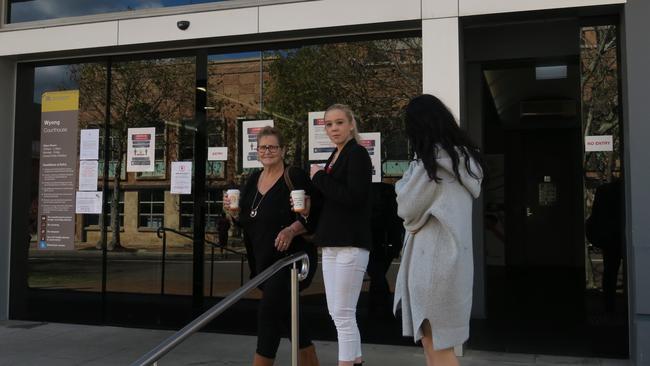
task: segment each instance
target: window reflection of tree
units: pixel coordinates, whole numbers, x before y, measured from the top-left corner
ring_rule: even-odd
[[[157,155],[167,151],[167,125],[173,125],[184,119],[192,119],[194,113],[195,85],[195,64],[193,58],[179,58],[177,59],[151,59],[114,63],[111,69],[112,82],[110,86],[111,94],[110,116],[111,128],[111,156],[123,159],[116,158],[111,191],[112,211],[119,207],[119,198],[122,187],[124,162],[127,146],[127,132],[129,128],[144,127],[155,127],[157,132],[163,134],[162,149],[157,145]],[[72,78],[78,83],[80,90],[80,101],[85,113],[97,120],[103,120],[106,108],[105,84],[106,67],[102,64],[83,64],[72,67]],[[109,250],[122,249],[120,238],[119,226],[110,224],[113,229],[111,240],[107,245]],[[111,219],[115,220],[119,216],[116,212],[111,212]],[[105,230],[105,225],[100,222],[100,230]],[[127,174],[126,181],[134,178]]]
[[[286,132],[291,150],[288,155],[300,166],[306,161],[306,120],[308,112],[321,110],[334,103],[347,103],[357,113],[361,131],[378,131],[386,141],[402,136],[402,145],[406,146],[406,140],[401,133],[404,129],[400,111],[409,99],[422,92],[421,38],[401,38],[374,41],[328,44],[303,47],[298,49],[270,52],[265,54],[265,62],[268,68],[269,76],[265,84],[265,105],[270,112],[281,114],[290,118],[278,121],[279,126]],[[399,151],[395,152],[391,149],[385,152],[403,156]],[[390,146],[395,146],[396,141],[390,141]]]
[[[582,27],[581,32],[581,83],[583,136],[602,135],[613,135],[613,152],[584,152],[585,190],[584,197],[585,217],[590,217],[595,193],[598,186],[620,175],[621,165],[620,145],[621,141],[620,126],[618,62],[618,28],[612,25]],[[602,271],[601,264],[591,260],[596,251],[593,246],[587,244],[588,261],[587,268],[588,288],[596,288],[600,286],[599,276]]]

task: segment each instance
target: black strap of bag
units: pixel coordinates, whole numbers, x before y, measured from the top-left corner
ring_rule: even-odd
[[[290,192],[294,190],[294,186],[291,180],[289,173],[289,167],[288,167],[284,169],[283,177],[284,176],[285,183],[289,189]]]

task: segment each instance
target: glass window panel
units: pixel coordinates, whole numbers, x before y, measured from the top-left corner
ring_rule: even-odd
[[[160,214],[164,213],[164,204],[159,204],[156,203],[152,204],[152,213],[155,213]]]
[[[70,202],[72,208],[68,214],[73,217],[73,228],[69,241],[64,240],[60,244],[68,245],[64,253],[56,253],[47,246],[44,251],[41,242],[51,244],[47,231],[55,229],[38,224],[37,217],[39,208],[46,211],[48,204],[38,200],[42,180],[40,174],[42,143],[41,137],[42,99],[43,93],[48,92],[79,90],[79,113],[76,127],[71,129],[79,142],[80,131],[84,129],[102,129],[105,119],[104,110],[95,110],[94,105],[105,105],[106,75],[107,71],[105,65],[100,63],[88,63],[84,64],[66,64],[50,66],[37,66],[33,69],[34,85],[32,100],[24,101],[31,109],[25,118],[20,120],[20,124],[30,124],[32,153],[31,160],[31,199],[29,222],[29,246],[27,272],[27,285],[30,289],[30,294],[37,296],[53,296],[60,291],[68,291],[69,296],[80,296],[87,299],[89,295],[73,295],[73,293],[101,292],[101,251],[98,246],[100,234],[100,214],[86,215],[75,215],[74,210],[74,201]],[[28,307],[38,312],[42,302],[27,299]],[[78,174],[76,150],[69,165],[75,166],[74,175]],[[80,312],[80,316],[91,313],[96,309],[89,308]],[[65,230],[58,226],[59,235],[66,235]],[[18,83],[22,83],[21,77],[33,71],[27,71],[19,76]],[[99,151],[103,150],[104,142],[99,140]],[[102,190],[102,181],[98,180],[98,190]],[[83,72],[89,69],[93,70],[93,75]],[[25,263],[15,264],[25,268]],[[57,306],[50,303],[44,306]]]
[[[169,0],[155,1],[133,0],[57,0],[8,0],[8,22],[13,23],[44,20],[69,17],[119,12],[125,12],[137,10],[178,6],[196,4],[216,2],[223,2],[229,0]]]
[[[583,136],[611,135],[613,144],[612,151],[592,152],[584,152],[584,198],[585,218],[591,217],[596,192],[599,187],[611,191],[623,178],[621,172],[622,167],[621,154],[622,140],[620,123],[618,49],[618,28],[613,25],[581,27],[581,52],[580,56],[582,101]],[[626,288],[624,271],[614,275],[604,280],[604,253],[586,239],[585,245],[590,264],[585,268],[588,288],[603,291],[603,286],[608,280],[616,284],[615,288]],[[612,302],[616,296],[615,292],[608,291],[608,301]]]
[[[178,230],[180,225],[178,196],[170,194],[170,179],[167,173],[171,161],[178,161],[178,147],[185,145],[178,135],[178,126],[194,119],[196,66],[194,57],[180,57],[176,58],[142,59],[114,62],[113,67],[111,93],[111,123],[115,131],[113,148],[116,156],[122,156],[125,162],[119,167],[121,174],[128,166],[127,141],[129,128],[155,128],[153,172],[128,172],[117,182],[125,193],[125,227],[119,242],[124,251],[133,251],[145,258],[159,258],[156,260],[144,260],[135,267],[118,255],[109,254],[108,291],[144,294],[159,294],[161,290],[161,260],[162,241],[155,231],[160,227]],[[191,256],[180,264],[170,265],[164,281],[166,294],[192,294]],[[167,253],[182,257],[189,253],[184,249],[189,240],[168,232],[167,241]]]
[[[216,225],[218,218],[222,216],[222,201],[215,201],[216,196],[217,197],[221,198],[223,190],[208,190],[206,193],[206,231],[213,232],[216,230]],[[191,195],[181,195],[181,206],[180,219],[181,228],[186,229],[191,229],[193,224],[194,208],[193,203],[193,199]]]
[[[408,162],[409,152],[401,111],[412,97],[422,92],[422,53],[421,38],[414,37],[355,42],[308,45],[297,48],[258,52],[245,52],[208,56],[208,120],[223,121],[223,133],[217,132],[215,137],[208,136],[209,146],[228,146],[229,158],[224,175],[225,181],[231,184],[243,184],[250,172],[241,168],[240,126],[241,120],[260,119],[273,119],[275,125],[283,132],[287,148],[285,158],[287,164],[304,168],[308,167],[307,118],[309,112],[322,111],[334,103],[348,103],[358,116],[359,127],[362,132],[382,132],[382,161]],[[210,197],[215,203],[207,202],[208,219],[207,226],[217,226],[222,209],[221,197]],[[234,248],[241,248],[241,236],[237,229],[232,227],[228,245]],[[212,288],[217,294],[225,294],[236,287],[236,283]],[[307,291],[312,294],[323,293],[322,283],[314,283]],[[393,285],[395,271],[390,271],[389,280]],[[217,136],[223,136],[225,140],[219,141]]]

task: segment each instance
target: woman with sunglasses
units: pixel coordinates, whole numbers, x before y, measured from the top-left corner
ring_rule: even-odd
[[[300,235],[312,230],[318,210],[312,207],[310,217],[305,217],[293,211],[290,201],[290,188],[305,190],[306,196],[311,196],[312,186],[306,173],[299,169],[284,168],[284,142],[279,130],[272,127],[264,127],[258,135],[258,158],[264,169],[252,174],[242,190],[238,209],[230,209],[230,201],[224,195],[224,206],[235,222],[242,227],[252,275],[258,274],[286,255],[300,251],[308,252],[310,259],[310,269],[308,277],[300,283],[301,290],[309,285],[317,266],[316,248]],[[273,365],[281,337],[291,327],[290,310],[290,269],[288,267],[266,281],[261,287],[263,293],[258,310],[258,333],[257,348],[253,362],[253,366],[269,366]],[[306,324],[300,320],[299,325],[299,365],[304,366],[311,366],[319,364]],[[306,199],[307,206],[313,200]]]

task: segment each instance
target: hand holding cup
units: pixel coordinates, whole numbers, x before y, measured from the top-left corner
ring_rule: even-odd
[[[303,216],[307,216],[309,215],[311,203],[310,196],[305,194],[305,190],[295,190],[291,192],[290,199],[291,206],[293,211],[302,215]]]
[[[239,200],[240,194],[239,190],[235,189],[230,189],[224,193],[223,200],[223,206],[226,211],[232,216],[236,216],[240,210],[239,205]]]

